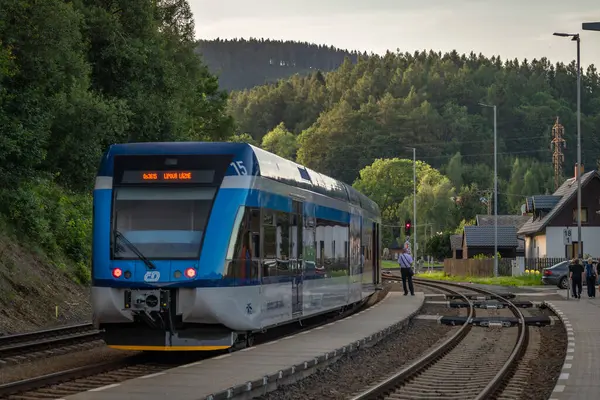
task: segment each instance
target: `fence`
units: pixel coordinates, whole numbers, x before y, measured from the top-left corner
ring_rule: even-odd
[[[444,259],[444,272],[449,275],[458,276],[489,277],[493,276],[494,261],[492,257],[491,259]],[[534,258],[516,259],[500,258],[498,264],[498,276],[509,276],[522,274],[524,270],[536,270],[542,272],[543,268],[548,268],[554,265],[568,260],[564,258]],[[513,263],[515,267],[513,270]]]
[[[448,275],[455,276],[488,277],[494,276],[494,261],[492,257],[491,259],[444,259],[444,273]],[[512,276],[513,274],[512,268],[514,259],[499,259],[498,264],[498,276]]]
[[[567,260],[566,258],[525,258],[525,270],[536,270],[541,272],[544,268],[548,268],[554,265]]]

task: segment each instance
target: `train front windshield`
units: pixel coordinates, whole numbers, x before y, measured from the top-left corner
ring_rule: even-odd
[[[216,188],[200,187],[146,187],[122,187],[116,188],[113,206],[113,230],[123,235],[126,240],[135,246],[133,249],[112,237],[112,259],[138,259],[135,249],[150,259],[193,259],[199,257],[203,234],[207,224],[211,208],[216,192]]]

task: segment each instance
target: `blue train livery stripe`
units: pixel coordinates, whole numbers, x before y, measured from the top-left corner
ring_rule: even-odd
[[[122,279],[118,280],[106,278],[104,279],[96,279],[93,286],[102,287],[129,288],[154,288],[158,287],[165,288],[186,288],[209,287],[227,287],[254,286],[264,284],[270,284],[291,283],[294,278],[293,276],[270,276],[270,277],[259,279],[239,279],[235,278],[183,280],[179,282],[168,282],[157,284],[146,283],[142,281],[138,282]],[[333,278],[325,278],[321,275],[311,274],[307,274],[303,276],[303,281],[314,280],[335,279]]]
[[[112,190],[106,189],[94,190],[93,201],[93,230],[92,253],[92,277],[105,275],[110,254],[111,211],[112,199]]]
[[[171,143],[136,143],[113,145],[104,155],[101,162],[98,176],[109,177],[114,176],[114,157],[132,155],[170,156],[185,155],[197,156],[208,155],[232,155],[233,159],[227,169],[225,176],[262,176],[292,187],[301,188],[358,206],[374,214],[379,215],[379,208],[377,204],[351,186],[305,167],[301,165],[250,145],[241,143],[189,142],[175,142]]]

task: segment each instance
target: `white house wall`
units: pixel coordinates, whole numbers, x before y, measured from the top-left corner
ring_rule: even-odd
[[[527,250],[527,257],[534,258],[552,257],[547,254],[547,244],[546,235],[538,235],[534,237],[528,237],[526,242]]]
[[[563,243],[563,233],[564,227],[546,227],[546,242],[547,258],[565,258],[565,246]],[[600,227],[590,227],[582,226],[583,252],[585,254],[589,254],[593,257],[600,257]],[[573,241],[578,243],[578,230],[576,226],[571,228]]]

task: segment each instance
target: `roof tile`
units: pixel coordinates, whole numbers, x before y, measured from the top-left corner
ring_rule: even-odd
[[[494,247],[494,242],[495,230],[493,225],[489,226],[465,226],[464,233],[467,247]],[[498,247],[518,247],[517,234],[517,229],[513,226],[498,226]]]
[[[529,216],[515,215],[498,215],[498,226],[514,226],[517,230],[521,228],[530,218]],[[476,215],[477,226],[494,226],[494,221],[495,217],[492,215]]]

